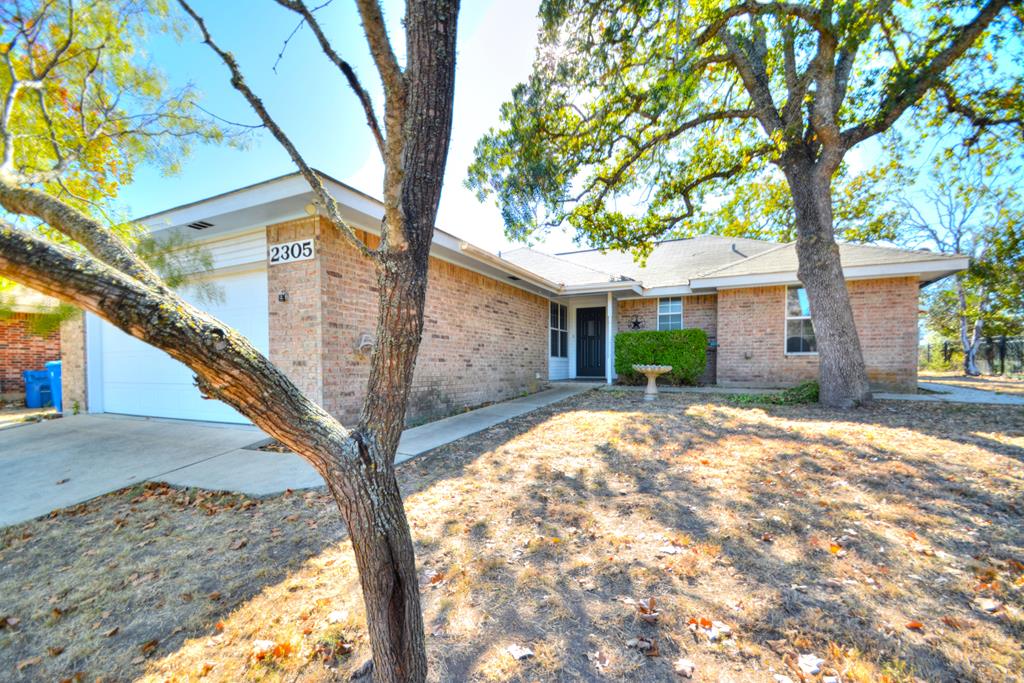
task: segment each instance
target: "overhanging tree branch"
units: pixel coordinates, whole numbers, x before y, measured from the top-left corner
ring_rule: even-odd
[[[378,263],[379,257],[356,235],[355,231],[341,215],[339,206],[334,198],[326,189],[321,178],[309,165],[290,139],[271,116],[262,101],[247,84],[235,59],[230,53],[223,50],[212,38],[202,17],[184,0],[178,0],[179,4],[194,21],[202,34],[203,40],[228,68],[231,74],[231,84],[247,101],[274,137],[282,146],[299,169],[326,212],[329,220],[349,241],[360,253]]]
[[[974,144],[985,129],[998,126],[1018,126],[1021,130],[1022,136],[1024,136],[1024,116],[994,116],[978,111],[959,96],[947,81],[940,81],[935,87],[943,97],[947,111],[960,115],[974,128],[974,132],[968,138],[966,142],[968,146]]]
[[[702,45],[719,35],[728,23],[734,18],[745,15],[754,16],[774,15],[780,17],[793,17],[803,21],[820,33],[829,35],[835,38],[833,27],[826,17],[826,13],[810,4],[777,2],[763,3],[751,0],[731,6],[725,9],[698,34],[694,42],[696,46]]]
[[[14,214],[34,216],[81,245],[104,263],[148,286],[163,289],[164,285],[157,275],[115,234],[97,221],[46,193],[34,188],[17,186],[0,177],[0,206]]]
[[[989,0],[971,21],[955,30],[949,44],[924,65],[918,68],[916,73],[906,86],[895,92],[890,88],[886,89],[875,116],[868,121],[843,131],[842,138],[844,145],[847,149],[868,138],[888,130],[906,110],[918,102],[925,93],[938,85],[945,70],[966,52],[982,34],[1003,8],[1010,4],[1010,0]],[[890,82],[899,82],[899,67],[890,72]]]
[[[72,303],[99,316],[145,342],[161,349],[195,371],[201,389],[242,412],[261,428],[303,455],[323,475],[341,463],[310,456],[309,444],[315,438],[334,444],[337,457],[357,458],[356,449],[347,429],[305,396],[243,336],[206,314],[197,310],[169,290],[158,291],[90,257],[72,251],[0,222],[0,274],[41,292]],[[266,391],[282,392],[272,406],[268,405]]]

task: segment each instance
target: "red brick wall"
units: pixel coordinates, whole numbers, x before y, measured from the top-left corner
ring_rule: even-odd
[[[423,337],[408,412],[410,422],[441,415],[472,405],[509,398],[536,387],[536,375],[547,377],[547,300],[455,265],[431,258]],[[271,298],[270,339],[272,360],[282,365],[292,378],[301,378],[300,387],[322,386],[322,394],[312,391],[328,411],[349,423],[357,419],[369,372],[369,354],[356,351],[361,336],[375,333],[377,306],[376,280],[372,265],[323,219],[307,219],[268,227],[268,244],[314,235],[317,241],[317,260],[269,267],[268,279]],[[278,305],[275,293],[282,287],[289,289],[289,301]],[[362,241],[376,247],[377,238],[360,232]],[[315,369],[295,361],[317,361]],[[295,233],[297,224],[307,233]]]
[[[718,383],[725,385],[774,386],[790,385],[818,377],[818,357],[813,355],[786,356],[784,352],[784,307],[785,287],[763,287],[720,291],[718,295]],[[870,382],[877,387],[901,391],[914,391],[917,382],[918,306],[918,284],[915,278],[891,278],[848,282],[848,288]]]
[[[60,359],[60,334],[56,331],[46,337],[40,337],[29,333],[28,326],[31,314],[17,313],[9,318],[0,320],[0,394],[18,395],[24,393],[23,370],[43,370],[46,362]]]

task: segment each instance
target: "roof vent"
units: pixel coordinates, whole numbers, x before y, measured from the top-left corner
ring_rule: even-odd
[[[735,242],[734,241],[731,245],[731,251],[742,257],[746,258],[746,255],[739,251]]]
[[[522,279],[518,277],[513,275],[509,275],[511,276],[508,276],[508,279],[515,281],[519,281]]]
[[[188,223],[188,227],[197,230],[201,230],[213,227],[213,224],[209,222],[200,220],[189,224]]]

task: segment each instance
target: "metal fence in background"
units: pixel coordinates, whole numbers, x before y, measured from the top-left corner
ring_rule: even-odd
[[[976,357],[977,368],[984,374],[993,375],[1017,375],[1024,374],[1024,338],[990,337],[981,341]],[[920,364],[925,367],[936,365],[940,359],[944,365],[952,364],[955,357],[958,364],[962,362],[962,350],[960,344],[946,341],[939,344],[923,344],[920,348]]]

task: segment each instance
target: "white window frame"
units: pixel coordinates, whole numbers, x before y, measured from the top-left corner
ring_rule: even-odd
[[[567,305],[552,301],[549,301],[548,319],[549,323],[549,358],[563,358],[568,359],[569,336],[568,331],[569,323],[568,319],[569,313]],[[556,355],[551,344],[551,333],[558,331],[560,341],[564,336],[566,348],[560,350],[562,353]],[[554,305],[558,307],[558,321],[560,325],[564,325],[564,327],[556,327],[551,325],[551,309]]]
[[[813,351],[791,352],[788,349],[788,324],[790,320],[806,320],[811,321],[813,330],[813,320],[811,314],[805,315],[791,316],[789,312],[788,301],[788,294],[791,289],[806,289],[801,285],[787,285],[783,291],[784,322],[782,339],[784,355],[789,356],[818,356],[818,350]]]
[[[658,331],[666,331],[676,329],[680,330],[684,328],[684,314],[683,297],[679,296],[675,297],[659,297],[657,300],[656,323],[656,327]],[[662,302],[665,301],[670,303],[677,300],[679,304],[679,328],[662,327],[662,316],[675,316],[675,313],[662,313],[661,308]]]

